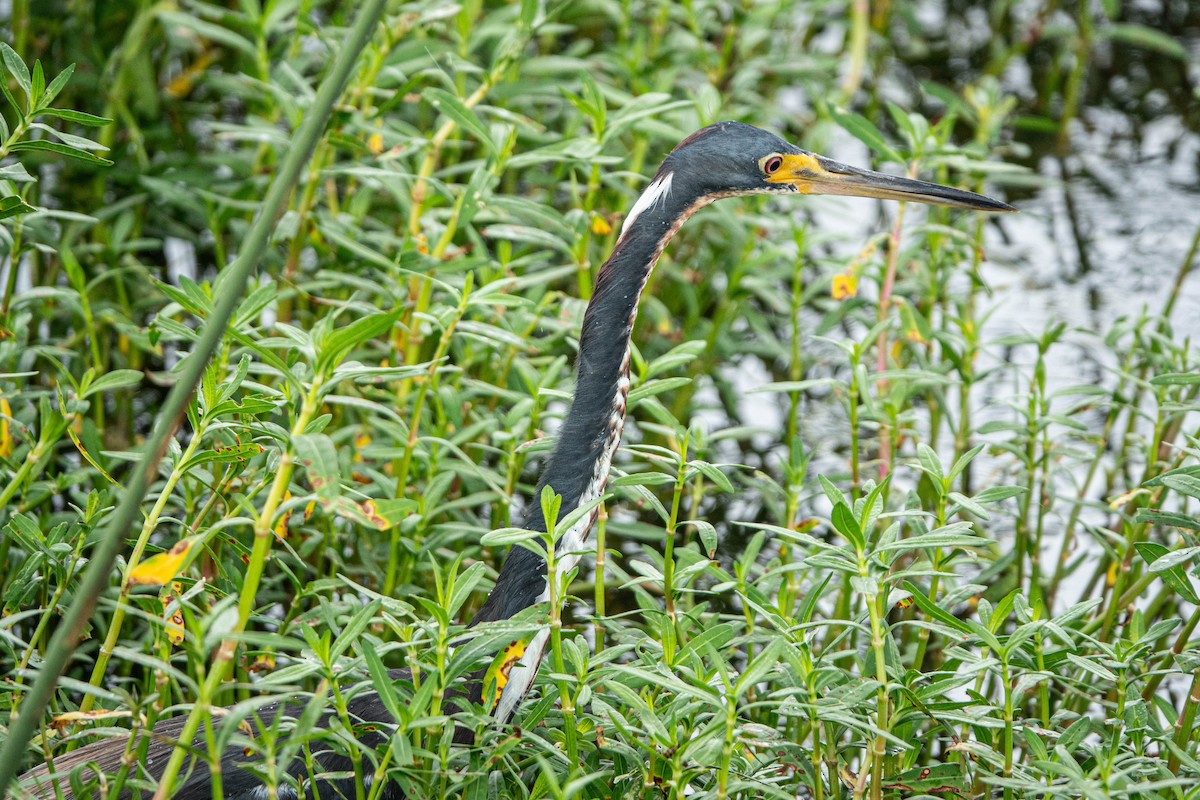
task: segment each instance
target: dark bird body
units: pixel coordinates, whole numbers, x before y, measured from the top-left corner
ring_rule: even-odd
[[[562,515],[601,496],[624,423],[629,385],[630,340],[642,290],[666,243],[694,212],[717,199],[745,194],[788,193],[840,194],[907,200],[978,210],[1010,211],[1007,205],[970,192],[849,167],[802,150],[763,130],[727,121],[704,128],[683,140],[668,156],[627,217],[614,251],[599,271],[580,337],[575,398],[540,480],[525,527],[543,532],[547,528],[537,499],[546,485],[562,496]],[[546,560],[523,547],[514,547],[502,565],[495,586],[471,624],[506,619],[547,598]],[[299,758],[286,769],[302,792],[311,797],[316,784],[322,798],[355,796],[349,758],[325,749],[316,753],[312,772]],[[267,797],[263,784],[243,766],[262,762],[239,746],[230,746],[220,758],[223,796],[256,800]],[[506,721],[531,684],[547,639],[543,630],[526,646],[520,669],[513,671],[492,712],[499,721]],[[127,742],[117,739],[92,744],[54,759],[55,774],[66,777],[74,768],[94,761],[104,773],[117,771]],[[143,765],[144,774],[156,778],[170,756],[185,718],[179,717],[156,724]],[[392,719],[376,694],[367,692],[351,700],[351,717],[378,726],[359,740],[368,745],[384,742]],[[573,568],[595,520],[594,510],[559,538],[555,558],[560,574]],[[178,800],[199,800],[212,797],[208,768],[197,758],[187,778],[171,795]],[[44,766],[22,777],[22,784],[37,797],[55,796]],[[481,702],[480,675],[475,675],[462,692],[473,703]],[[260,726],[269,727],[280,709],[274,704],[259,712]],[[385,787],[384,800],[404,797],[395,784]],[[202,756],[207,750],[203,738],[190,746]],[[302,706],[284,708],[288,716],[300,716]],[[394,680],[405,680],[407,670],[391,672]],[[458,730],[456,740],[470,741],[470,733]],[[67,797],[72,797],[64,780],[60,783]]]

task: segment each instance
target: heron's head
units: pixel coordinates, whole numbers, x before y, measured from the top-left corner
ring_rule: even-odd
[[[682,141],[664,162],[659,174],[672,172],[675,191],[685,188],[698,197],[769,193],[833,194],[909,201],[967,209],[993,211],[1014,211],[1011,206],[975,193],[927,182],[889,175],[844,164],[801,149],[764,130],[738,122],[721,122],[701,129]]]

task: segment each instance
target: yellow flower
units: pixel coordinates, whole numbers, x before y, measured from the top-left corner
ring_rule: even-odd
[[[380,133],[377,132],[370,135],[367,144],[369,151],[374,155],[380,155],[383,151],[383,139]]]
[[[591,230],[593,234],[600,236],[609,235],[612,231],[611,226],[604,217],[598,215],[592,217],[591,226]]]
[[[841,273],[834,276],[832,282],[832,290],[831,292],[833,299],[841,301],[857,296],[858,281],[857,277],[852,273]]]

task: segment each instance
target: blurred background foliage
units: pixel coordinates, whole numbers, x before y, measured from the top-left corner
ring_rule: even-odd
[[[1194,567],[1199,489],[1195,260],[1200,14],[1195,4],[731,1],[395,2],[347,90],[175,442],[51,711],[114,711],[89,725],[49,727],[27,752],[30,764],[131,723],[140,728],[189,704],[243,583],[254,523],[266,520],[277,535],[226,703],[284,694],[344,709],[345,692],[383,667],[420,666],[431,690],[409,696],[388,756],[355,751],[361,763],[400,779],[413,797],[808,796],[1186,796],[1200,773],[1193,728],[1200,672]],[[0,710],[15,711],[173,375],[342,36],[355,4],[315,0],[104,3],[14,0],[8,5],[0,244],[0,593]],[[571,390],[572,355],[590,286],[645,178],[683,135],[722,118],[760,124],[813,151],[1003,195],[1026,211],[1022,221],[846,201],[752,198],[715,204],[682,231],[649,283],[636,329],[631,416],[596,545],[561,611],[568,626],[516,727],[490,728],[478,713],[441,703],[454,677],[489,661],[514,628],[482,632],[484,646],[454,648],[504,554],[482,537],[519,520]],[[161,592],[134,585],[133,568],[184,539],[194,546],[186,566]],[[446,714],[480,733],[477,748],[451,748]]]

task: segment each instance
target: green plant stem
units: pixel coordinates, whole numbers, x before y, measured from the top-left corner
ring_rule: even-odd
[[[604,648],[605,628],[603,622],[606,605],[605,570],[606,558],[606,532],[608,515],[606,510],[606,506],[602,503],[597,510],[595,562],[594,567],[594,620],[593,624],[594,636],[594,653],[599,654]]]
[[[575,717],[574,698],[565,675],[566,666],[562,648],[562,615],[563,591],[566,585],[561,585],[557,573],[555,537],[551,536],[547,541],[546,572],[549,591],[550,637],[554,668],[557,676],[555,682],[559,691],[560,703],[564,721],[564,733],[568,763],[572,772],[579,763],[578,754],[578,728]]]
[[[663,570],[663,584],[666,614],[671,625],[677,625],[674,578],[675,567],[674,546],[682,495],[686,486],[686,478],[688,438],[685,434],[679,453],[680,460],[674,487],[670,517],[664,533]]]
[[[1161,314],[1164,319],[1170,319],[1175,303],[1180,294],[1183,285],[1195,264],[1197,255],[1200,250],[1200,226],[1198,226],[1185,258],[1181,264]]]
[[[1198,707],[1200,707],[1200,669],[1193,670],[1193,680],[1181,714],[1175,724],[1174,744],[1181,750],[1186,752],[1188,743],[1194,733],[1194,725]],[[1168,760],[1168,770],[1177,775],[1179,774],[1180,760],[1177,754],[1172,752]]]

